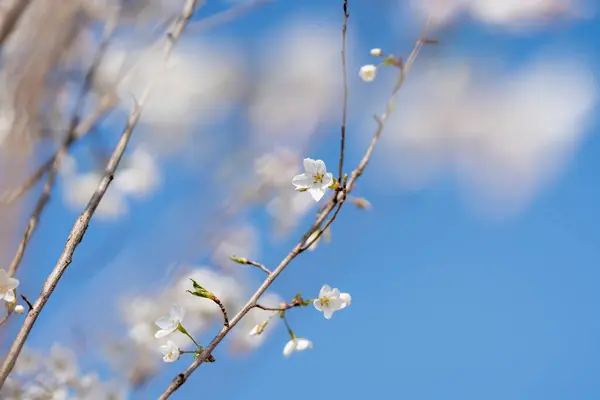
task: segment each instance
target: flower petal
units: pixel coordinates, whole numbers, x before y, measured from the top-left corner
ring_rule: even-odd
[[[0,269],[0,286],[4,286],[7,282],[9,278],[7,273],[4,269]]]
[[[155,321],[155,325],[164,330],[174,330],[175,328],[170,317],[160,317]]]
[[[324,284],[321,289],[319,295],[319,297],[328,297],[331,290],[332,290],[330,286],[326,284]]]
[[[340,309],[342,309],[350,305],[351,303],[351,298],[350,294],[346,293],[341,293],[340,295],[340,299],[344,302],[343,303]]]
[[[328,187],[332,185],[333,181],[333,177],[332,173],[328,173],[324,175],[322,182],[322,184],[324,187]]]
[[[332,289],[329,295],[331,297],[335,298],[339,298],[340,294],[340,293],[339,289],[335,288],[333,289]]]
[[[310,158],[306,158],[303,160],[303,164],[305,171],[306,174],[312,176],[317,172],[318,165],[317,167],[316,161]]]
[[[313,303],[314,307],[319,311],[323,311],[323,307],[324,309],[322,302],[321,303],[320,299],[316,299]]]
[[[316,160],[314,163],[314,165],[316,169],[316,173],[321,175],[322,174],[326,174],[326,168],[325,163],[321,160]]]
[[[325,192],[325,190],[320,188],[312,188],[308,189],[309,194],[313,197],[313,199],[317,202],[324,196]]]
[[[168,335],[173,332],[170,330],[166,330],[162,329],[158,331],[157,331],[154,336],[158,339],[164,337]]]
[[[292,179],[292,184],[300,188],[308,188],[312,186],[314,182],[314,181],[313,177],[305,173],[302,174],[294,176],[293,181]]]
[[[336,310],[333,308],[328,308],[324,310],[323,309],[324,317],[327,319],[331,319],[333,315]]]
[[[296,341],[296,350],[298,351],[302,351],[308,348],[312,348],[312,343],[310,340],[303,338],[297,338]]]
[[[285,346],[283,350],[283,355],[287,357],[296,349],[296,339],[291,339],[293,340],[288,341]]]
[[[183,320],[185,312],[183,308],[176,304],[172,304],[170,315],[171,319],[176,320],[179,322]]]
[[[8,278],[7,284],[7,288],[11,290],[17,288],[19,284],[19,280],[14,278]]]
[[[11,289],[4,294],[4,300],[9,303],[11,303],[15,301],[15,296],[13,291]]]

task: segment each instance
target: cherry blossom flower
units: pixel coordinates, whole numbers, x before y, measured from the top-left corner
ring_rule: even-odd
[[[320,291],[319,296],[313,303],[316,309],[323,312],[326,319],[330,319],[336,311],[340,310],[350,305],[351,301],[351,296],[347,293],[340,293],[339,289],[335,288],[333,289],[327,285],[323,285]]]
[[[362,80],[366,82],[371,82],[375,79],[377,70],[377,66],[370,64],[362,66],[359,72],[359,75]]]
[[[378,57],[382,55],[382,50],[379,48],[372,48],[370,52],[371,55],[374,56]]]
[[[302,191],[308,191],[315,201],[319,201],[324,195],[327,188],[333,184],[333,177],[331,173],[327,173],[325,163],[321,160],[314,160],[309,158],[305,158],[303,163],[305,169],[305,173],[295,176],[292,182],[296,187],[297,190]]]
[[[0,300],[4,299],[6,302],[11,303],[15,301],[15,297],[14,290],[19,286],[19,280],[9,277],[7,273],[4,269],[0,269]]]
[[[161,329],[155,333],[155,338],[161,338],[166,336],[175,331],[178,327],[183,319],[184,315],[184,311],[181,307],[176,304],[174,304],[171,308],[169,317],[161,317],[157,319],[155,324]]]
[[[20,305],[16,305],[14,309],[14,312],[18,314],[23,314],[25,310],[24,306],[19,304]]]
[[[166,362],[173,362],[180,358],[180,351],[178,346],[173,341],[169,340],[168,340],[166,344],[161,346],[160,345],[160,350],[163,355],[163,360]]]
[[[254,326],[252,330],[249,333],[250,336],[258,335],[262,334],[266,327],[269,321],[270,320],[266,320],[260,324]]]
[[[309,339],[295,337],[286,343],[283,351],[283,355],[287,357],[291,355],[295,351],[302,351],[309,348],[312,348],[312,343]]]

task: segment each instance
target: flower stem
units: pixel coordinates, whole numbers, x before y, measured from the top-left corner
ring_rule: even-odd
[[[295,335],[290,327],[286,317],[285,316],[285,312],[282,312],[282,316],[281,317],[284,321],[286,328],[291,338],[291,339],[295,339]]]

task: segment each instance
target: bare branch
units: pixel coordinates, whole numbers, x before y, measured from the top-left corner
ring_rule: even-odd
[[[407,74],[424,44],[429,24],[429,20],[421,35],[417,41],[411,53],[405,66],[401,69],[399,77],[390,97],[385,111],[378,121],[378,125],[373,138],[358,166],[352,173],[345,188],[337,192],[317,216],[316,220],[311,227],[290,252],[263,282],[246,304],[234,317],[230,322],[229,328],[223,327],[220,331],[193,363],[184,371],[176,376],[158,399],[163,400],[168,398],[185,383],[189,377],[204,361],[216,347],[235,326],[251,309],[256,307],[261,308],[257,303],[259,299],[274,281],[293,260],[306,249],[304,245],[309,236],[323,223],[334,208],[338,205],[331,219],[327,222],[325,227],[329,226],[335,218],[348,194],[352,189],[356,181],[362,174],[372,154],[374,148],[381,134],[386,121],[393,109],[394,102]],[[322,234],[322,229],[318,235]]]
[[[0,389],[12,370],[21,351],[39,315],[52,294],[65,271],[72,261],[73,254],[82,240],[88,227],[89,223],[112,180],[132,134],[139,120],[143,107],[151,92],[153,85],[153,80],[148,86],[139,102],[131,110],[128,120],[115,149],[109,160],[103,177],[85,209],[76,220],[73,228],[66,242],[65,247],[54,268],[46,280],[40,294],[34,303],[32,309],[27,315],[23,324],[10,348],[8,353],[0,370]],[[166,60],[170,55],[175,44],[185,28],[195,9],[197,0],[187,0],[181,15],[174,24],[167,36],[167,41],[165,49],[165,60],[163,68],[166,64]]]
[[[343,75],[343,100],[342,113],[341,132],[340,153],[339,164],[338,181],[341,184],[343,173],[343,167],[345,147],[347,112],[348,92],[347,71],[346,42],[347,22],[349,17],[348,8],[348,1],[344,0],[343,5],[343,16],[344,14],[342,29],[342,48],[341,52]]]

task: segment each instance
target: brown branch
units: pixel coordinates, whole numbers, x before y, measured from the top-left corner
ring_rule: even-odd
[[[303,245],[308,238],[325,220],[338,204],[343,202],[353,187],[356,181],[362,174],[372,154],[374,148],[381,134],[385,124],[393,108],[394,102],[407,74],[420,51],[426,39],[426,32],[429,25],[429,20],[421,35],[415,44],[406,64],[401,70],[400,75],[388,102],[386,109],[378,121],[378,125],[373,138],[358,166],[352,173],[345,188],[337,192],[318,215],[311,227],[290,252],[263,282],[246,304],[234,317],[230,322],[229,328],[223,327],[199,356],[188,368],[174,378],[158,399],[163,400],[168,398],[183,385],[193,372],[197,369],[241,319],[253,308],[257,307],[259,299],[274,281],[293,260],[307,248]],[[327,227],[335,218],[341,207],[340,204],[332,217],[326,224]],[[320,230],[319,235],[324,231]]]
[[[342,27],[342,48],[341,52],[343,76],[343,99],[342,114],[341,131],[340,154],[339,162],[338,183],[342,184],[344,156],[345,150],[346,129],[347,113],[348,91],[347,71],[346,42],[347,22],[349,17],[348,8],[348,1],[344,0],[343,5],[343,15],[344,15]]]
[[[1,47],[13,31],[26,9],[32,2],[31,0],[14,0],[11,8],[5,12],[4,17],[0,26],[0,47]]]
[[[150,82],[139,103],[135,104],[130,113],[127,123],[113,152],[108,162],[103,177],[85,209],[76,220],[73,228],[66,242],[65,247],[54,268],[46,280],[40,294],[34,303],[32,309],[27,315],[23,324],[11,346],[0,370],[0,390],[13,368],[17,359],[39,315],[55,289],[67,268],[71,264],[73,255],[81,242],[89,225],[90,221],[114,177],[117,168],[125,151],[131,136],[140,118],[143,107],[151,92],[154,82]],[[163,68],[166,66],[166,60],[170,55],[174,46],[194,12],[197,0],[187,0],[181,15],[168,33]]]

